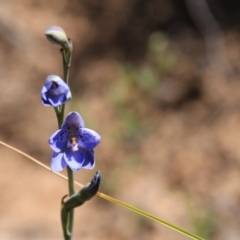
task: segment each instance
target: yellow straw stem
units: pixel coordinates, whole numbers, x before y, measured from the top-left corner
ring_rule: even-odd
[[[105,194],[100,192],[96,192],[98,196],[109,201],[117,204],[138,214],[157,222],[174,230],[192,239],[197,240],[204,240],[204,239],[196,235],[184,230],[165,221],[155,216],[135,207],[128,204]],[[42,163],[38,160],[18,149],[1,141],[0,140],[0,144],[14,151],[36,163],[47,170],[51,172],[51,168],[46,165]],[[56,175],[68,181],[68,177],[62,174],[54,172]],[[74,181],[75,186],[83,187],[83,185],[76,181]]]

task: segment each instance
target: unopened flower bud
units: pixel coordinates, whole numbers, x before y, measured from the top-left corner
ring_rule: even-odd
[[[69,47],[69,42],[67,36],[65,32],[61,27],[57,26],[50,26],[45,32],[45,34],[47,38],[51,43],[56,44],[68,49]]]
[[[101,172],[99,171],[97,171],[94,176],[91,182],[87,184],[77,193],[76,193],[69,198],[66,202],[64,202],[65,196],[62,199],[61,206],[62,204],[62,216],[63,218],[65,214],[71,210],[82,205],[96,195],[97,191],[98,191],[101,180]]]

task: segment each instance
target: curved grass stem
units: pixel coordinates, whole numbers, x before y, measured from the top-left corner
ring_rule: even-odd
[[[97,195],[102,198],[108,201],[112,202],[121,206],[131,211],[150,219],[159,223],[169,228],[186,236],[194,240],[204,240],[204,239],[183,229],[176,226],[164,220],[135,207],[128,204],[105,194],[98,191]],[[49,171],[51,172],[51,171],[50,167],[49,167],[38,160],[25,153],[20,150],[9,145],[4,142],[0,141],[0,144],[22,155]],[[54,174],[68,181],[68,177],[56,172]],[[75,185],[82,188],[83,186],[82,184],[76,181],[73,181]]]

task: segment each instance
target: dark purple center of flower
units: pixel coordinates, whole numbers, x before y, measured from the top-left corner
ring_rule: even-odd
[[[59,95],[63,93],[63,91],[56,82],[53,81],[51,86],[50,91],[49,89],[50,94],[55,96]]]
[[[56,82],[52,82],[51,89],[55,89],[59,86],[58,85]]]

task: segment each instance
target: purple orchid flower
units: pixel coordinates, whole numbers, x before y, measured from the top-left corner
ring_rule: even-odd
[[[49,75],[46,79],[44,86],[42,87],[41,94],[42,104],[45,106],[51,106],[56,107],[61,105],[67,102],[72,98],[69,86],[59,77],[56,75]]]
[[[94,131],[90,129],[86,128],[83,120],[79,113],[75,112],[68,113],[68,115],[62,125],[60,130],[57,131],[50,137],[49,142],[50,147],[54,150],[51,163],[51,168],[53,172],[58,172],[64,169],[68,165],[74,172],[82,168],[91,169],[94,167],[95,163],[94,151],[93,150],[99,143],[101,138],[99,134]]]

